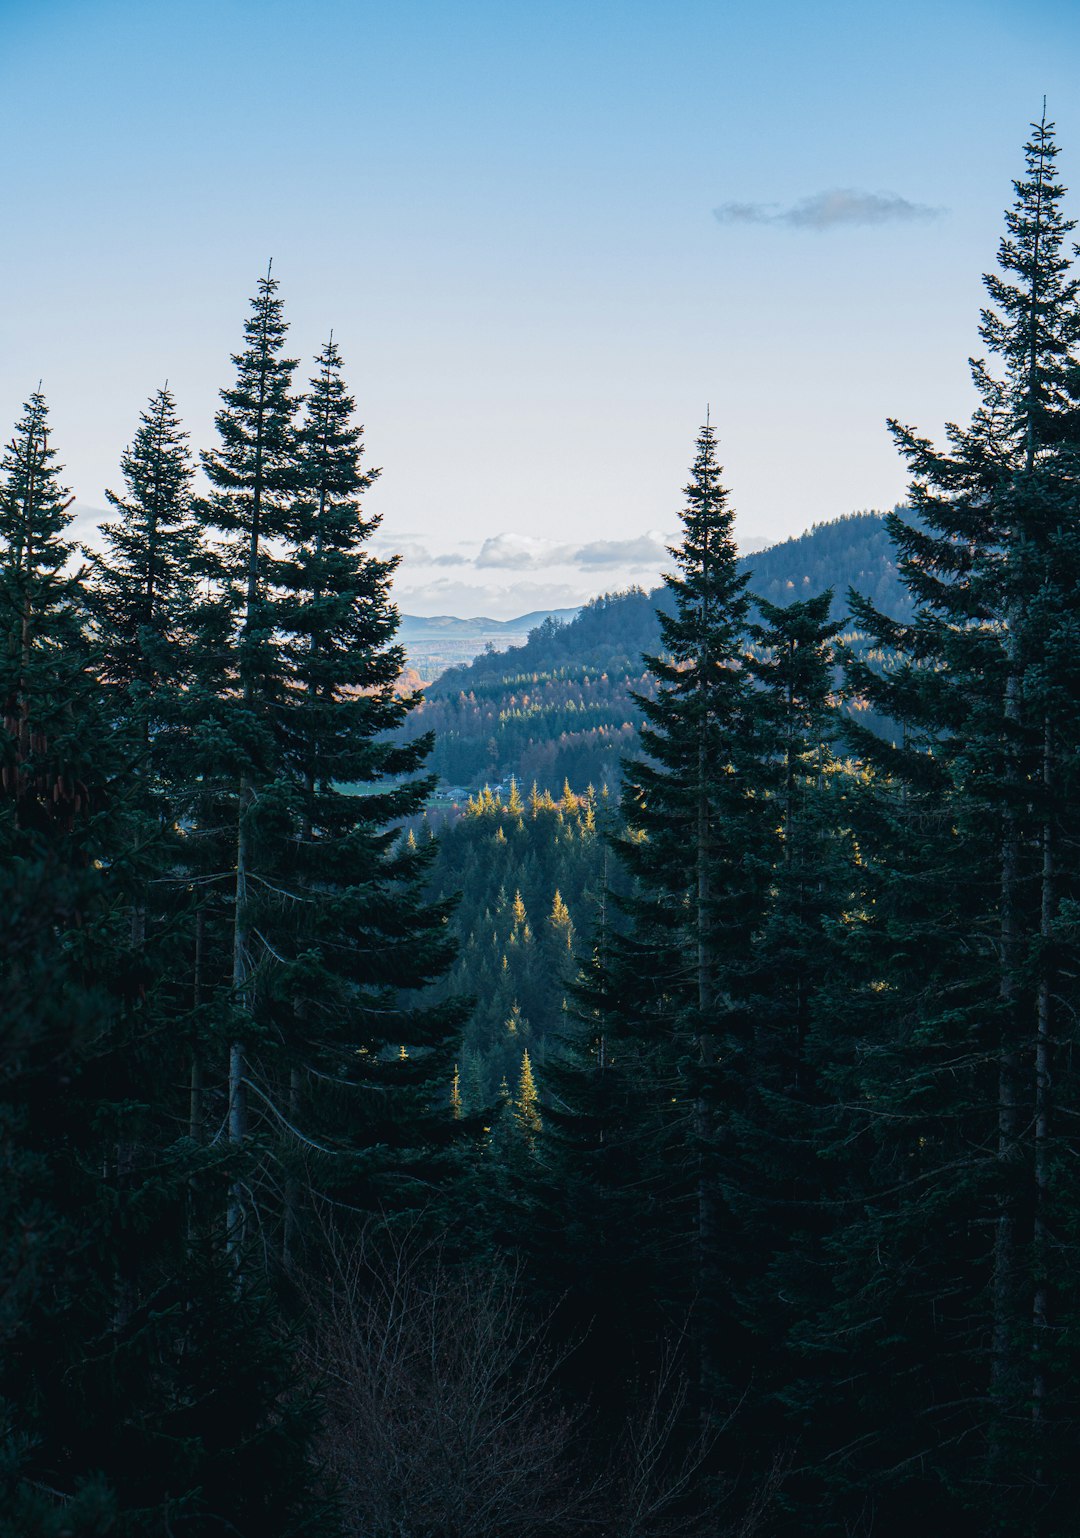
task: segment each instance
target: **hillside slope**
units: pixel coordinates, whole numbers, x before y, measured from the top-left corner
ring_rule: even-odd
[[[450,668],[427,689],[424,704],[409,717],[409,735],[431,730],[437,733],[432,765],[447,785],[470,789],[504,781],[511,775],[558,791],[566,778],[577,788],[617,784],[620,758],[634,749],[639,711],[632,693],[649,695],[653,683],[641,657],[660,648],[656,609],[670,601],[665,587],[648,594],[639,588],[595,599],[567,624],[549,618],[532,632],[524,645],[477,657],[469,666]],[[751,573],[751,592],[771,602],[783,605],[833,587],[835,615],[845,614],[847,589],[851,586],[898,619],[911,616],[910,598],[898,577],[881,513],[859,513],[814,527],[805,534],[744,558],[740,565]]]

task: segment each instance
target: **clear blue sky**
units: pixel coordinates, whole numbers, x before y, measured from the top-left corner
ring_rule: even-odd
[[[861,3],[503,0],[213,0],[0,0],[0,104],[5,238],[0,247],[0,429],[41,377],[53,411],[56,443],[81,503],[100,507],[144,399],[168,376],[197,445],[205,444],[254,283],[272,255],[298,355],[307,360],[333,326],[384,478],[373,497],[389,543],[405,546],[404,607],[472,611],[486,592],[506,611],[577,597],[635,573],[615,544],[673,531],[695,429],[710,404],[744,537],[778,538],[854,508],[891,505],[904,480],[882,422],[892,413],[934,432],[970,407],[965,357],[975,349],[980,272],[991,264],[1027,124],[1047,93],[1080,212],[1080,7],[1057,0]]]

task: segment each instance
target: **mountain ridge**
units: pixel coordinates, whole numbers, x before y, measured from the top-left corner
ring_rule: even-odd
[[[640,709],[635,696],[649,697],[656,686],[642,658],[662,650],[657,610],[671,604],[670,590],[662,586],[648,593],[640,588],[605,595],[586,604],[568,624],[549,618],[531,631],[523,645],[478,655],[466,665],[449,667],[426,689],[424,702],[408,719],[410,737],[432,729],[436,735],[431,764],[444,782],[456,790],[503,782],[511,775],[557,791],[566,778],[577,788],[617,784],[621,757],[635,750]],[[815,525],[803,534],[740,558],[740,569],[749,573],[751,594],[781,606],[832,588],[834,617],[846,616],[849,586],[898,619],[911,618],[911,599],[899,576],[882,512],[860,512]]]
[[[400,617],[398,635],[402,641],[420,637],[453,635],[462,637],[506,633],[520,634],[526,633],[544,622],[549,617],[554,617],[564,623],[570,622],[580,611],[580,606],[535,610],[507,620],[500,620],[487,616],[462,617],[450,615],[420,616],[402,613]]]

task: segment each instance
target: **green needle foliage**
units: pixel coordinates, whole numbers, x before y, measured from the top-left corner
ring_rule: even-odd
[[[1075,711],[1063,705],[1075,685],[1070,634],[1077,603],[1076,346],[1080,338],[1077,281],[1070,275],[1052,124],[1034,127],[982,320],[982,337],[1001,372],[980,361],[972,366],[980,402],[969,428],[950,428],[948,450],[895,423],[892,429],[914,475],[910,498],[919,520],[890,519],[902,575],[918,605],[911,624],[892,623],[864,601],[853,604],[859,622],[894,663],[882,674],[864,662],[851,665],[851,687],[901,728],[891,743],[852,728],[851,739],[875,770],[867,822],[857,835],[870,875],[862,924],[851,926],[852,991],[837,1003],[836,1029],[819,1028],[817,1050],[842,1111],[836,1125],[847,1149],[863,1149],[864,1177],[845,1153],[853,1205],[835,1237],[837,1297],[806,1340],[850,1362],[859,1428],[831,1469],[861,1491],[877,1479],[891,1511],[885,1531],[906,1532],[950,1509],[973,1511],[980,1531],[1064,1533],[1075,1496],[1063,1451],[1076,1431],[1076,1402],[1069,1336],[1053,1322],[1073,1294],[1073,1201],[1064,1174],[1074,1136],[1056,1110],[1076,1097],[1071,1069],[1076,938],[1069,917],[1075,878],[1075,827],[1067,797],[1076,751]]]

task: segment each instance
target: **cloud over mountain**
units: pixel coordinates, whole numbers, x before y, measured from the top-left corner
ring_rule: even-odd
[[[942,208],[914,202],[894,193],[874,193],[856,189],[835,188],[812,194],[785,208],[777,204],[748,202],[727,202],[714,209],[714,215],[721,224],[749,224],[782,225],[796,229],[807,229],[819,232],[843,226],[869,226],[934,219],[946,212]]]
[[[477,567],[521,571],[537,570],[560,566],[575,566],[592,570],[623,567],[655,570],[667,557],[666,544],[660,536],[651,533],[624,540],[600,540],[578,544],[561,544],[518,534],[502,533],[484,540],[474,562]]]

